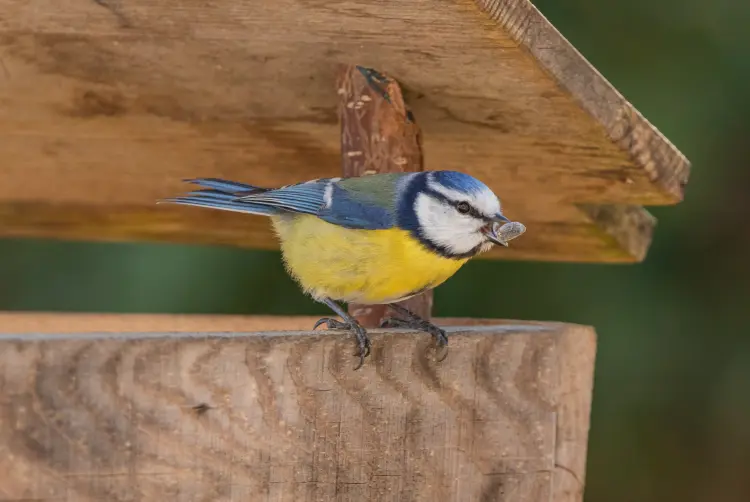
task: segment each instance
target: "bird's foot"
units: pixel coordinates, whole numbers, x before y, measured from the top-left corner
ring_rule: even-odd
[[[445,331],[432,323],[421,318],[403,307],[398,306],[394,310],[405,317],[406,319],[398,317],[388,317],[383,319],[380,324],[380,328],[400,328],[413,329],[431,334],[441,352],[437,360],[441,363],[447,356],[448,337]]]
[[[313,328],[313,330],[317,329],[321,325],[325,324],[327,329],[332,330],[351,330],[351,324],[347,322],[343,322],[338,320],[334,318],[327,317],[323,317],[316,322]]]
[[[326,325],[327,329],[334,330],[345,330],[353,332],[356,338],[358,347],[358,352],[354,355],[360,358],[359,364],[353,369],[357,370],[363,365],[365,357],[369,356],[371,346],[369,338],[365,329],[358,322],[343,322],[333,318],[325,317],[318,320],[314,325],[313,330],[324,324]]]

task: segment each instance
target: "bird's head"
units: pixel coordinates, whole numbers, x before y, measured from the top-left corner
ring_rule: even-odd
[[[502,213],[500,200],[484,183],[467,174],[451,171],[429,171],[421,174],[414,179],[403,201],[402,209],[410,216],[404,219],[405,226],[415,234],[424,244],[446,256],[458,258],[470,257],[490,249],[493,244],[507,245],[504,241],[500,240],[495,232],[497,223],[502,224],[509,221]]]

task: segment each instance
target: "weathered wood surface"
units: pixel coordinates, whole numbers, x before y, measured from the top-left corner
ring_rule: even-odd
[[[63,7],[50,0],[0,0],[0,153],[3,182],[0,186],[0,234],[95,239],[141,239],[212,242],[236,245],[275,246],[263,219],[184,208],[153,207],[154,200],[182,192],[181,178],[214,175],[272,186],[339,173],[339,141],[336,117],[335,70],[340,63],[354,63],[383,70],[400,81],[424,134],[425,168],[462,170],[483,179],[502,196],[510,218],[526,223],[529,231],[510,248],[492,252],[494,258],[578,261],[631,261],[643,259],[652,227],[632,228],[627,219],[592,218],[577,208],[576,203],[628,205],[644,221],[650,221],[639,205],[673,204],[681,199],[689,168],[688,161],[576,52],[527,0],[345,2],[305,0],[202,2],[196,0],[128,1],[68,0]]]
[[[103,313],[9,312],[0,311],[0,333],[128,333],[151,332],[240,332],[294,330],[310,330],[320,316],[226,315],[180,314],[129,314]],[[449,318],[441,317],[434,321],[441,325],[457,325],[470,326],[507,324],[520,322],[496,319],[474,318]]]
[[[402,90],[395,80],[386,74],[353,65],[341,65],[336,81],[336,92],[339,97],[338,114],[341,131],[341,155],[343,176],[352,177],[391,172],[415,172],[423,170],[423,160],[420,129],[403,96]],[[370,305],[348,304],[348,310],[364,328],[378,327],[389,314],[387,305]],[[431,316],[434,293],[430,290],[400,303],[404,307],[426,320]]]
[[[328,333],[293,332],[266,334],[189,333],[116,334],[22,334],[3,326],[0,342],[0,497],[9,500],[114,501],[137,500],[214,501],[297,500],[418,501],[581,501],[583,489],[595,344],[593,330],[582,326],[548,323],[526,323],[451,329],[450,353],[442,364],[432,361],[429,337],[403,332],[373,333],[373,356],[361,370],[353,372],[352,343],[347,336]]]

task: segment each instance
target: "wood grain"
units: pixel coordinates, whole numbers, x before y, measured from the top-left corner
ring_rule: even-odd
[[[540,323],[450,329],[451,349],[445,362],[436,365],[431,356],[429,337],[407,332],[373,333],[373,357],[359,372],[352,371],[351,341],[346,335],[300,332],[265,334],[192,333],[70,334],[0,334],[0,497],[7,500],[114,501],[237,501],[274,500],[397,501],[582,501],[595,345],[593,330],[582,326]]]
[[[182,192],[181,178],[217,176],[271,186],[338,174],[340,138],[336,116],[335,74],[339,64],[353,62],[384,71],[399,81],[424,133],[425,169],[457,169],[481,178],[502,197],[508,215],[530,229],[517,246],[541,228],[550,234],[537,238],[561,243],[559,259],[570,261],[638,261],[650,238],[623,222],[614,230],[578,210],[577,203],[631,206],[673,204],[681,200],[689,169],[688,161],[611,86],[526,0],[446,1],[395,0],[390,2],[294,0],[272,2],[175,0],[126,2],[69,0],[63,9],[50,0],[0,0],[0,129],[1,211],[14,211],[18,204],[54,204],[64,214],[86,208],[89,221],[81,222],[78,236],[94,240],[109,230],[98,222],[101,212],[147,211],[155,200]],[[186,236],[180,226],[163,225],[157,218],[123,226],[118,232],[124,237],[181,241]],[[492,257],[555,260],[554,252],[534,247],[515,253],[494,253]],[[205,240],[221,241],[223,229],[204,227]],[[207,222],[191,208],[182,208],[181,219]],[[589,235],[597,251],[579,245],[581,232]],[[47,233],[50,227],[29,227],[27,233]],[[57,237],[68,238],[64,221]],[[264,242],[249,238],[253,245],[266,246]],[[231,215],[218,219],[232,225]]]
[[[336,90],[339,97],[338,113],[341,130],[341,157],[344,177],[353,177],[392,172],[417,172],[423,170],[423,159],[419,126],[405,101],[400,86],[393,78],[382,72],[353,65],[341,65],[336,81]],[[392,314],[387,305],[363,305],[352,303],[347,306],[349,312],[366,328],[379,327],[384,319]],[[399,304],[428,321],[432,312],[433,292],[428,290]]]

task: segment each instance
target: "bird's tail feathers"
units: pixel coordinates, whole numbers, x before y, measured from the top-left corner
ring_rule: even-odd
[[[197,178],[193,179],[186,179],[185,182],[192,183],[201,186],[219,191],[223,193],[232,194],[236,196],[246,195],[250,193],[257,193],[270,190],[269,189],[243,183],[215,178]]]
[[[266,204],[246,202],[238,198],[254,193],[261,193],[269,189],[262,188],[242,183],[213,178],[186,179],[185,181],[209,188],[193,191],[178,197],[163,199],[157,202],[209,208],[244,213],[268,216],[280,214],[281,209]]]

